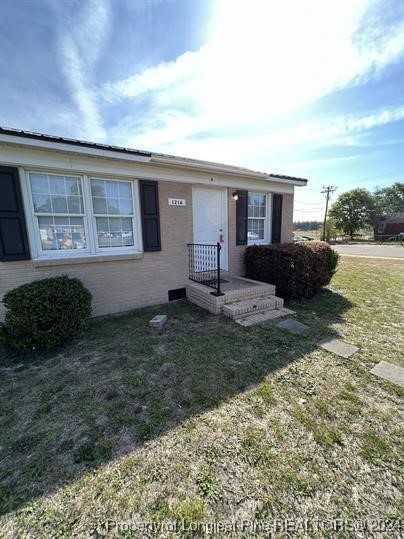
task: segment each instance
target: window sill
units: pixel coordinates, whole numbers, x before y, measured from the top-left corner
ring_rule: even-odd
[[[34,267],[38,267],[55,266],[66,265],[83,264],[101,262],[107,262],[127,260],[132,260],[143,259],[144,254],[140,252],[140,253],[117,254],[105,255],[92,255],[67,258],[45,258],[33,259],[32,262]]]

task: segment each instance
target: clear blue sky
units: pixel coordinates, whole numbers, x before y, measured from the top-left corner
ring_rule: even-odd
[[[193,1],[65,0],[3,0],[0,4],[0,125],[223,162],[271,172],[307,177],[310,185],[297,191],[295,220],[321,218],[324,204],[321,186],[332,184],[338,187],[337,194],[357,186],[372,188],[404,180],[404,1],[391,0],[239,1],[201,2]]]

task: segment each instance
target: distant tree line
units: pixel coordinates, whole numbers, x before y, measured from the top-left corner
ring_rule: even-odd
[[[331,208],[329,214],[333,227],[347,235],[352,239],[354,234],[362,228],[370,227],[375,229],[380,218],[389,216],[396,213],[404,212],[404,183],[397,182],[392,185],[384,188],[376,188],[375,192],[371,193],[367,190],[362,188],[358,188],[341,194]]]
[[[312,231],[319,230],[321,226],[321,222],[319,221],[297,221],[293,223],[293,230],[310,231]]]

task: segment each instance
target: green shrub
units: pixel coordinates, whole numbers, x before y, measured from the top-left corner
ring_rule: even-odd
[[[339,255],[326,242],[301,242],[297,243],[262,246],[248,246],[245,252],[244,259],[247,277],[275,285],[277,295],[286,299],[297,299],[311,297],[322,287],[329,283],[337,268]]]
[[[7,347],[23,352],[41,350],[48,350],[67,340],[77,337],[84,330],[86,319],[91,315],[91,294],[83,285],[79,279],[61,276],[35,281],[18,287],[6,293],[2,301],[7,309],[4,323],[1,327],[0,337],[3,344]]]

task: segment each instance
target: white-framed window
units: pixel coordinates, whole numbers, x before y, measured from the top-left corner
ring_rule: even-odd
[[[111,178],[101,178],[90,176],[28,171],[27,175],[28,195],[32,212],[33,238],[38,257],[73,257],[100,253],[109,254],[140,252],[138,207],[137,202],[137,185],[135,181]]]
[[[134,219],[134,205],[133,186],[131,181],[113,180],[90,178],[92,205],[97,245],[97,249],[112,249],[130,247],[134,248],[134,230],[135,226]]]
[[[269,195],[265,193],[260,193],[248,192],[248,244],[265,244],[269,243]]]

